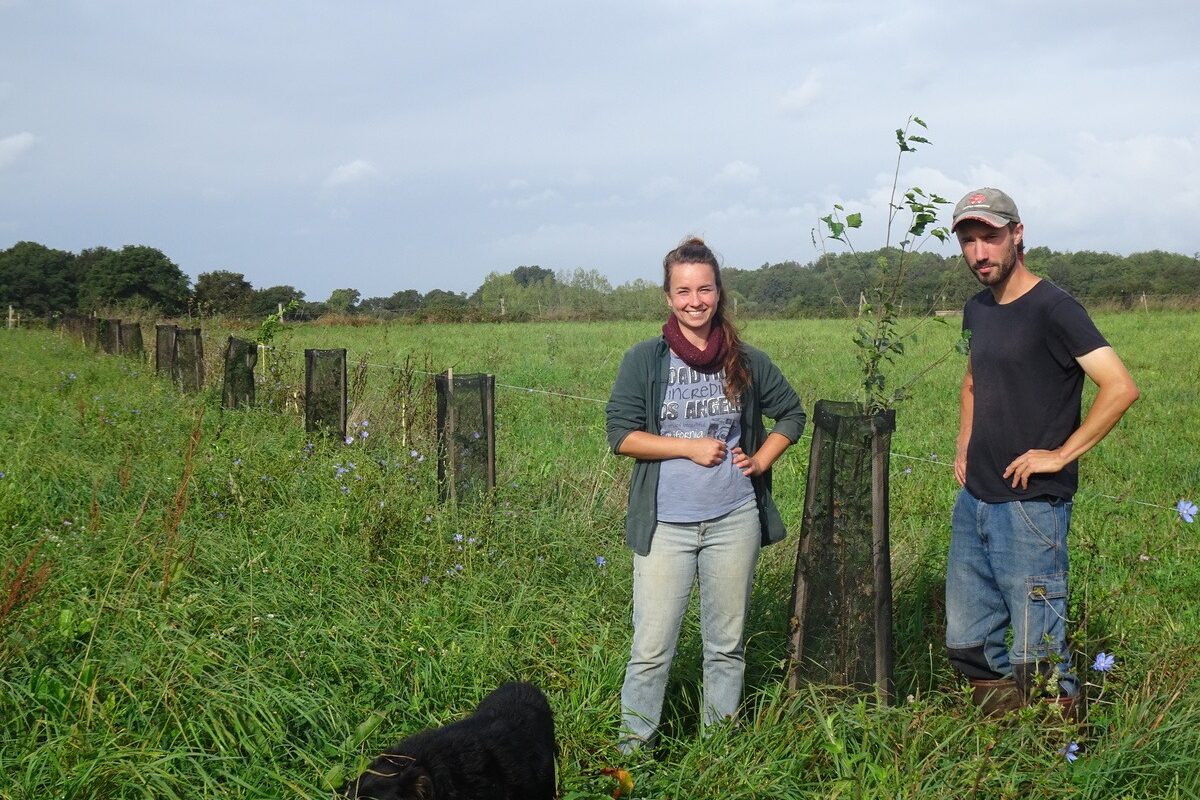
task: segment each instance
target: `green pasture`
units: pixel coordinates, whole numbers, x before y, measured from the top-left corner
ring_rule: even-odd
[[[792,535],[762,554],[749,629],[746,708],[739,726],[698,735],[699,634],[693,617],[683,631],[665,712],[665,740],[655,753],[626,760],[616,752],[618,697],[630,636],[630,556],[621,538],[629,462],[607,453],[602,403],[625,348],[658,332],[653,323],[287,326],[268,353],[258,409],[221,411],[218,360],[226,329],[205,328],[211,387],[184,397],[146,361],[94,353],[52,331],[0,331],[0,798],[324,798],[382,748],[415,730],[456,720],[501,681],[522,677],[543,687],[555,712],[562,800],[611,798],[617,783],[604,768],[628,769],[638,798],[1200,797],[1200,524],[1186,524],[1173,509],[1182,497],[1200,502],[1200,393],[1196,387],[1200,315],[1156,312],[1098,315],[1097,322],[1127,363],[1144,394],[1117,429],[1083,461],[1071,535],[1073,630],[1091,702],[1085,725],[1066,724],[1036,706],[1001,720],[981,719],[945,664],[941,649],[943,572],[955,483],[951,470],[963,357],[952,354],[922,377],[899,410],[890,471],[898,703],[890,708],[827,686],[785,691],[789,602],[808,458],[808,435],[776,467],[775,492]],[[495,374],[499,484],[493,496],[452,508],[438,504],[428,372]],[[743,338],[771,354],[805,401],[851,398],[857,384],[849,321],[749,321]],[[305,347],[345,347],[349,351],[352,421],[372,435],[349,444],[306,436],[297,407]],[[893,375],[904,383],[952,349],[959,322],[926,321]],[[1088,668],[1099,650],[1117,656],[1112,672]],[[1059,752],[1074,741],[1079,757],[1071,763]]]

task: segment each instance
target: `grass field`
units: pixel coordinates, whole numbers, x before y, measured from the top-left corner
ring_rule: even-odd
[[[1200,525],[1187,525],[1173,509],[1180,498],[1200,501],[1200,394],[1196,386],[1200,315],[1165,313],[1099,315],[1096,320],[1133,372],[1144,397],[1083,464],[1071,534],[1073,627],[1092,705],[1086,726],[1065,725],[1037,707],[1002,720],[980,719],[941,656],[941,592],[955,483],[950,469],[963,360],[955,355],[924,377],[899,412],[892,459],[892,528],[898,705],[887,708],[819,686],[789,696],[784,689],[788,609],[807,463],[808,436],[775,469],[775,493],[792,534],[761,558],[749,628],[746,710],[739,728],[698,736],[699,636],[693,616],[683,631],[665,711],[666,739],[653,758],[623,759],[615,750],[619,692],[630,636],[630,556],[621,539],[628,463],[606,452],[602,406],[624,349],[657,331],[652,323],[288,327],[269,358],[264,408],[223,413],[217,388],[183,397],[144,362],[94,353],[51,332],[0,330],[0,592],[0,798],[333,797],[332,787],[402,735],[458,719],[498,682],[521,676],[544,687],[556,715],[562,800],[612,797],[617,784],[602,768],[629,769],[636,797],[704,798],[879,797],[1200,797]],[[498,487],[491,499],[454,508],[438,505],[426,374],[446,369],[496,374]],[[744,338],[772,355],[804,399],[847,399],[856,385],[849,322],[757,321],[745,325]],[[300,416],[285,407],[306,347],[347,347],[354,375],[352,419],[373,434],[350,445],[306,438]],[[952,347],[956,322],[927,325],[896,373],[909,376]],[[1110,673],[1087,669],[1099,650],[1117,656]],[[225,333],[214,328],[205,346],[212,359]],[[1075,742],[1074,763],[1059,751]]]

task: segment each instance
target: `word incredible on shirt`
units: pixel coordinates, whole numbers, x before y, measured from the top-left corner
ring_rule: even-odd
[[[730,401],[724,394],[724,370],[714,374],[702,373],[687,366],[677,367],[673,365],[668,371],[668,385],[661,411],[661,419],[665,421],[688,420],[698,420],[716,416],[736,415],[740,413],[740,404]],[[712,437],[724,440],[729,430],[729,422],[714,423],[709,431],[694,429],[674,433],[689,438]]]

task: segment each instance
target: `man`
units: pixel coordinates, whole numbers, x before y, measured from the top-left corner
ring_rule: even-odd
[[[1023,226],[1013,199],[998,189],[984,188],[968,193],[955,207],[952,225],[968,267],[986,288],[965,304],[963,327],[970,332],[970,356],[960,395],[960,427],[953,470],[962,487],[954,507],[947,575],[947,652],[951,664],[972,682],[974,698],[988,714],[1009,709],[1038,695],[1072,708],[1080,686],[1071,671],[1066,638],[1067,588],[1067,533],[1077,481],[1077,459],[1103,439],[1140,395],[1132,377],[1078,302],[1065,291],[1031,273],[1024,265]],[[1085,375],[1098,385],[1098,393],[1081,425],[1081,394]],[[1011,648],[1005,637],[1011,627]]]

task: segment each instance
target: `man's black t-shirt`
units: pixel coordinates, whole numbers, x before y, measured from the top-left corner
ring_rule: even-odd
[[[974,388],[973,422],[967,457],[966,489],[984,502],[1002,502],[1040,497],[1071,499],[1078,485],[1078,462],[1071,462],[1061,472],[1030,475],[1027,489],[1014,489],[1002,474],[1012,461],[1030,449],[1057,449],[1080,426],[1082,386],[1086,375],[1075,359],[1107,344],[1081,305],[1069,294],[1045,279],[1010,304],[998,304],[988,288],[965,303],[963,328],[970,331],[970,359]]]

